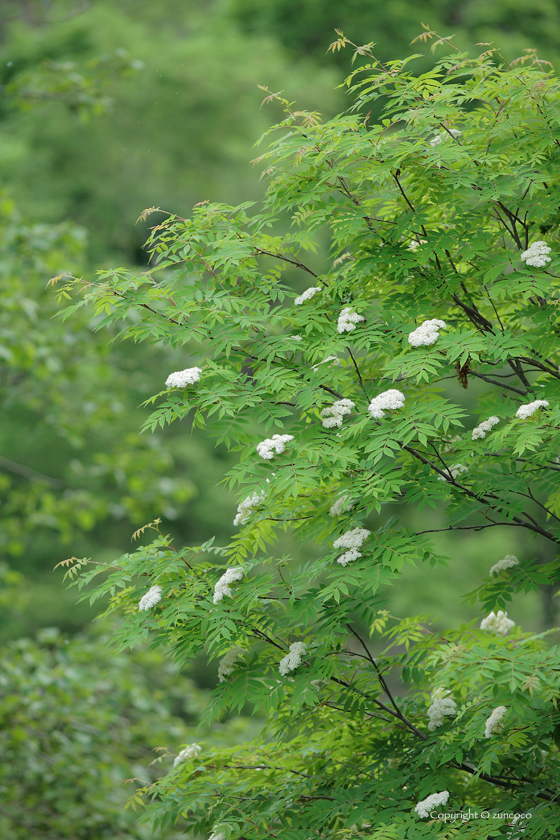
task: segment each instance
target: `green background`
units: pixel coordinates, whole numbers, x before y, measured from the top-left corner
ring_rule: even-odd
[[[0,831],[10,840],[28,837],[30,827],[62,837],[152,837],[150,830],[137,836],[133,811],[126,811],[121,835],[95,826],[86,814],[103,787],[120,784],[121,770],[114,777],[100,766],[95,738],[83,751],[83,790],[98,789],[91,804],[60,823],[31,804],[35,769],[22,759],[34,750],[32,715],[17,722],[8,696],[38,692],[45,703],[44,674],[61,668],[59,719],[50,722],[50,732],[68,727],[67,708],[84,704],[82,683],[71,672],[88,661],[93,693],[100,672],[116,668],[104,637],[90,627],[94,612],[62,584],[63,570],[52,568],[70,555],[106,560],[131,549],[131,532],[158,516],[180,543],[229,538],[238,501],[220,481],[236,457],[184,423],[150,436],[139,431],[150,410],[140,404],[162,388],[168,373],[196,363],[185,350],[134,345],[97,328],[100,318],[82,314],[63,323],[50,277],[68,271],[94,279],[94,270],[111,266],[148,266],[143,243],[158,214],[136,224],[144,208],[157,207],[186,216],[195,202],[257,200],[262,191],[253,143],[282,115],[276,106],[264,105],[261,85],[327,117],[345,109],[342,82],[350,66],[351,51],[326,52],[339,29],[357,43],[374,40],[376,53],[384,61],[419,51],[418,72],[430,65],[428,45],[410,43],[426,24],[471,50],[479,42],[495,42],[509,61],[532,49],[557,66],[560,49],[560,4],[551,0],[470,0],[382,0],[225,0],[219,3],[188,0],[19,1],[0,5],[0,394],[3,420],[0,429],[0,634],[8,675],[0,685],[0,759],[22,764],[17,783],[0,777],[0,798],[12,817],[0,816]],[[476,617],[470,606],[457,604],[457,593],[476,586],[488,567],[507,553],[531,557],[541,549],[527,537],[490,530],[473,536],[438,535],[437,548],[454,561],[428,577],[421,568],[409,568],[388,601],[392,614],[431,613],[436,624],[455,626]],[[101,718],[90,725],[96,728],[120,715],[129,734],[116,749],[115,766],[133,769],[143,758],[130,691],[148,714],[168,715],[174,742],[188,740],[204,694],[215,683],[215,668],[199,662],[184,687],[190,711],[176,700],[179,675],[170,676],[158,654],[126,660],[120,671],[124,684],[113,697],[100,692]],[[514,603],[509,614],[526,629],[549,627],[557,623],[557,607],[550,587]],[[436,528],[446,524],[442,516],[395,509],[393,514],[417,527]],[[60,770],[66,762],[62,741],[53,783],[71,801]],[[37,811],[37,823],[19,826],[12,818],[23,807]],[[129,790],[103,800],[109,812],[120,813]],[[278,550],[295,554],[310,550],[287,537]],[[35,664],[21,677],[23,649]],[[59,659],[66,639],[72,655]],[[238,726],[237,738],[248,731],[243,721]],[[6,732],[21,733],[20,746]],[[227,737],[218,729],[206,739]],[[320,243],[317,266],[328,243]],[[150,673],[160,674],[155,689]]]

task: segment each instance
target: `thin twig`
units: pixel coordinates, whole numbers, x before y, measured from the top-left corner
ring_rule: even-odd
[[[353,354],[350,346],[347,346],[347,349],[351,358],[358,377],[359,383],[363,390],[365,388],[364,387],[361,375],[356,361]]]
[[[501,382],[496,381],[485,375],[474,371],[471,369],[468,374],[482,380],[486,382],[508,390],[514,392],[519,395],[526,397],[527,395],[527,391],[523,391],[511,385]]]
[[[496,522],[482,525],[470,526],[450,526],[445,528],[435,529],[430,529],[419,532],[414,532],[416,536],[431,533],[438,533],[446,531],[471,530],[478,531],[488,528],[501,526],[516,527],[524,527],[522,524],[509,522]]]
[[[310,274],[315,278],[318,279],[318,275],[314,272],[307,266],[300,261],[296,259],[291,259],[281,254],[273,253],[257,247],[255,245],[255,250],[256,254],[273,257],[285,262],[289,263],[305,271]]]
[[[371,654],[365,643],[357,632],[348,623],[347,626],[348,629],[358,640],[364,649],[367,655],[367,657],[373,666],[377,674],[378,679],[382,687],[390,701],[397,715],[408,728],[418,736],[426,740],[427,736],[419,730],[407,719],[406,719],[397,705],[377,664],[371,655]]]
[[[31,481],[48,484],[51,488],[62,488],[66,486],[63,481],[50,477],[22,464],[12,461],[4,456],[0,456],[0,467],[19,475],[23,476]]]

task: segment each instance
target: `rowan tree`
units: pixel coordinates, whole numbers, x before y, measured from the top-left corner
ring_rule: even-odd
[[[429,72],[415,76],[413,58],[381,64],[369,44],[354,49],[364,62],[346,81],[353,104],[346,113],[326,122],[282,99],[287,118],[261,141],[268,144],[258,159],[269,182],[261,208],[202,203],[188,219],[171,214],[150,233],[151,268],[147,272],[101,271],[95,281],[66,283],[63,296],[82,291],[66,313],[88,306],[134,339],[184,348],[184,369],[170,373],[146,428],[187,418],[240,454],[227,480],[239,492],[238,531],[228,545],[175,546],[158,528],[154,541],[108,565],[79,562],[70,570],[82,587],[101,574],[92,598],[110,595],[109,610],[124,609],[127,617],[119,642],[130,646],[151,637],[182,664],[201,653],[220,658],[220,679],[207,718],[248,706],[267,715],[267,728],[261,739],[234,748],[200,753],[186,744],[182,759],[146,792],[154,798],[148,810],[158,826],[181,815],[193,829],[220,838],[306,838],[550,837],[560,826],[556,802],[559,658],[544,634],[526,633],[506,615],[511,600],[558,576],[558,562],[539,563],[537,544],[559,545],[560,357],[558,350],[560,85],[548,66],[532,52],[510,65],[492,47],[474,58],[454,50],[451,42],[426,32],[445,52]],[[406,563],[421,564],[435,587],[442,561],[431,541],[440,510],[446,510],[446,530],[520,529],[535,536],[535,554],[488,558],[488,574],[471,594],[472,620],[467,626],[442,628],[422,615],[392,616],[384,606],[387,587],[398,585]],[[305,548],[303,562],[280,554],[275,541],[287,529]],[[417,530],[387,513],[397,507],[423,509],[425,528]],[[299,296],[288,281],[296,271],[309,285]],[[372,109],[383,114],[378,123],[367,117]],[[342,34],[332,49],[349,45]]]

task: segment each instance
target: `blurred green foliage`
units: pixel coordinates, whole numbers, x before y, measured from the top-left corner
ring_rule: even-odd
[[[517,57],[527,48],[538,48],[542,58],[553,60],[560,56],[560,10],[557,0],[534,0],[529,4],[521,0],[388,0],[347,0],[337,3],[326,0],[226,0],[228,12],[247,33],[276,36],[293,54],[311,56],[320,63],[331,63],[326,54],[327,46],[336,39],[335,29],[342,29],[348,38],[358,44],[376,41],[376,53],[381,60],[391,60],[397,55],[410,53],[409,43],[421,33],[421,22],[426,24],[444,36],[455,35],[455,41],[461,49],[474,43],[495,42],[509,59]],[[343,67],[347,66],[348,57],[339,53],[337,60]]]
[[[192,707],[200,703],[195,688],[184,678],[165,670],[159,661],[149,655],[108,657],[105,639],[65,638],[57,630],[44,628],[35,639],[15,640],[2,650],[3,667],[0,679],[0,753],[2,757],[0,776],[0,824],[2,837],[25,840],[34,834],[87,840],[101,838],[148,838],[152,834],[136,827],[134,813],[123,808],[132,790],[122,786],[127,777],[156,778],[157,772],[150,764],[157,755],[152,749],[187,740],[186,722],[170,712],[173,700],[194,718]],[[179,829],[165,836],[180,836]]]
[[[205,693],[153,652],[115,653],[107,649],[107,637],[99,633],[66,638],[56,628],[43,628],[36,637],[14,641],[2,648],[2,671],[0,681],[0,835],[5,840],[26,840],[33,836],[74,840],[146,840],[153,837],[150,827],[137,825],[137,814],[124,806],[140,784],[152,781],[172,766],[172,759],[185,743],[232,745],[255,733],[259,725],[235,718],[196,731],[196,725],[207,700]],[[185,837],[180,824],[157,833],[162,840]]]
[[[8,84],[9,95],[3,102],[3,132],[0,138],[0,177],[23,211],[46,222],[70,218],[87,228],[90,239],[89,255],[97,267],[106,260],[145,263],[144,246],[146,227],[134,223],[143,209],[152,205],[188,209],[195,202],[219,197],[234,200],[259,194],[258,174],[250,165],[252,143],[280,112],[259,109],[263,96],[256,85],[285,86],[305,105],[318,100],[332,111],[338,98],[333,92],[339,74],[314,67],[309,60],[293,63],[271,37],[253,39],[210,6],[200,3],[94,0],[85,12],[55,24],[44,21],[32,26],[20,18],[5,24],[0,54],[0,84]],[[51,84],[52,66],[59,68],[58,85],[66,86],[68,74],[86,78],[69,97],[30,97],[28,89],[41,90]],[[92,110],[79,103],[86,87],[86,99],[94,97],[94,112],[103,104],[103,113],[92,121]],[[102,88],[102,99],[90,92]],[[103,82],[90,81],[100,75]]]
[[[0,545],[4,556],[17,560],[19,570],[31,574],[44,564],[49,572],[60,555],[60,543],[81,547],[78,535],[98,530],[98,539],[110,543],[121,521],[128,523],[123,530],[130,533],[130,524],[141,524],[157,510],[174,518],[195,493],[193,482],[176,468],[174,455],[161,438],[140,436],[137,431],[139,416],[136,407],[141,401],[151,376],[130,377],[126,365],[132,349],[120,343],[109,349],[106,337],[96,336],[94,321],[87,318],[68,326],[58,318],[54,296],[45,283],[50,275],[83,267],[84,231],[66,222],[57,225],[31,224],[22,220],[9,200],[0,202],[0,279],[4,300],[0,315],[0,397],[6,418],[0,434],[0,469]]]

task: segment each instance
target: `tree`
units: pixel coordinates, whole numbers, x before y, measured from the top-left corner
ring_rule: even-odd
[[[181,765],[147,789],[156,826],[182,816],[195,831],[212,831],[212,838],[304,838],[549,837],[560,827],[554,784],[560,766],[555,741],[560,733],[558,647],[515,626],[505,611],[512,599],[558,577],[560,406],[558,335],[559,268],[558,203],[560,128],[557,79],[533,51],[510,66],[494,48],[471,58],[429,31],[446,53],[427,74],[414,75],[412,59],[381,64],[368,45],[354,48],[367,62],[347,79],[355,103],[349,112],[326,122],[283,101],[287,114],[278,136],[259,158],[270,183],[261,209],[203,203],[188,220],[173,214],[152,229],[149,244],[154,266],[148,274],[103,270],[94,281],[65,283],[61,296],[79,294],[65,314],[92,307],[108,326],[120,321],[131,338],[184,348],[185,369],[171,373],[146,426],[152,429],[188,417],[241,455],[228,481],[240,489],[239,534],[227,545],[178,546],[158,528],[155,540],[109,564],[74,563],[68,572],[82,587],[100,577],[91,600],[110,595],[108,611],[126,610],[120,645],[134,645],[152,634],[182,665],[201,652],[220,658],[220,682],[206,717],[249,704],[267,714],[270,738],[186,758]],[[441,628],[424,615],[393,616],[385,608],[385,590],[399,583],[405,564],[421,564],[433,586],[444,558],[435,552],[431,533],[442,529],[458,534],[496,529],[531,534],[535,551],[488,559],[488,575],[468,597],[473,619],[465,626]],[[274,543],[288,529],[307,547],[300,563],[275,551]],[[386,514],[408,504],[424,512],[419,531]],[[298,297],[284,279],[294,269],[310,284]],[[319,266],[312,252],[327,239],[332,255]],[[540,563],[541,543],[551,545],[551,562]],[[375,123],[368,114],[382,105],[383,117]],[[444,508],[448,524],[436,525]],[[334,49],[349,45],[342,35]]]

